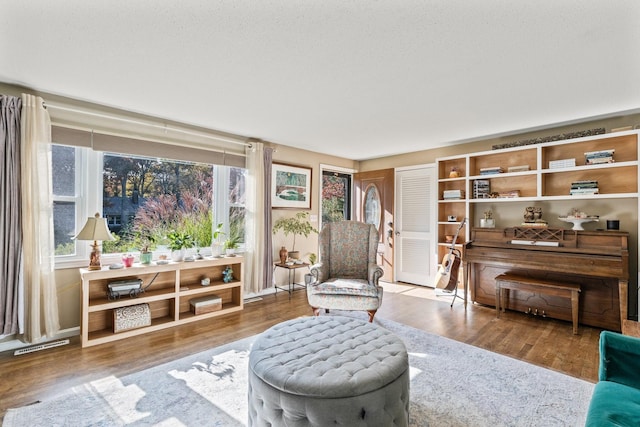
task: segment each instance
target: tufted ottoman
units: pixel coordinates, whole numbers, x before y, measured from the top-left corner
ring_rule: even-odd
[[[266,426],[376,426],[387,427],[408,425],[409,392],[409,372],[408,357],[405,345],[398,337],[385,329],[362,320],[338,316],[322,316],[295,319],[273,326],[258,337],[252,347],[249,359],[248,403],[249,411],[249,426],[259,427]]]

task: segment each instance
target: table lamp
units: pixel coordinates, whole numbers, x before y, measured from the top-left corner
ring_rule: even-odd
[[[79,240],[93,241],[92,248],[88,270],[101,270],[100,249],[97,241],[111,240],[115,240],[108,228],[107,224],[104,218],[100,218],[100,214],[96,213],[94,217],[89,217],[83,229],[73,238]]]

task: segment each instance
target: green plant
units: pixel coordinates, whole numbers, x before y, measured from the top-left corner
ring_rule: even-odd
[[[235,235],[230,235],[226,241],[224,243],[224,248],[225,250],[230,249],[237,249],[239,244],[240,240],[239,236]]]
[[[310,253],[308,257],[310,264],[312,265],[316,264],[317,260],[317,255],[314,253]]]
[[[193,238],[190,234],[182,232],[174,231],[166,235],[169,240],[169,249],[174,250],[179,250],[185,248],[192,248],[195,243]]]
[[[136,237],[139,243],[140,247],[140,253],[147,253],[151,252],[151,245],[156,241],[153,235],[147,231],[138,232]]]
[[[282,231],[286,237],[291,234],[293,234],[293,243],[291,251],[295,251],[296,236],[299,235],[307,237],[313,232],[317,233],[318,231],[313,227],[309,221],[309,212],[298,212],[294,217],[286,217],[278,219],[274,224],[272,230],[275,235],[278,231]]]
[[[214,241],[218,241],[219,237],[220,237],[226,234],[224,233],[223,228],[223,223],[219,223],[213,231],[213,239]]]

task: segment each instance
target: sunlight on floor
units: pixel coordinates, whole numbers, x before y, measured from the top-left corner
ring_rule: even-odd
[[[398,283],[384,282],[380,281],[385,293],[401,294],[417,298],[427,299],[439,301],[446,301],[451,302],[451,298],[453,294],[447,293],[443,293],[441,290],[429,287]],[[460,288],[459,295],[463,297],[463,292]]]
[[[138,402],[145,397],[146,393],[136,384],[124,385],[118,377],[110,376],[92,382],[84,387],[92,387],[95,394],[105,401],[126,425],[127,424],[142,420],[150,415],[150,412],[142,412],[138,410]]]

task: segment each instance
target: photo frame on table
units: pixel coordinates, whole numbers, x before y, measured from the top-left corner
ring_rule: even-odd
[[[310,168],[285,164],[272,163],[271,191],[271,196],[272,208],[286,208],[307,209],[311,209],[311,189],[312,169]]]

